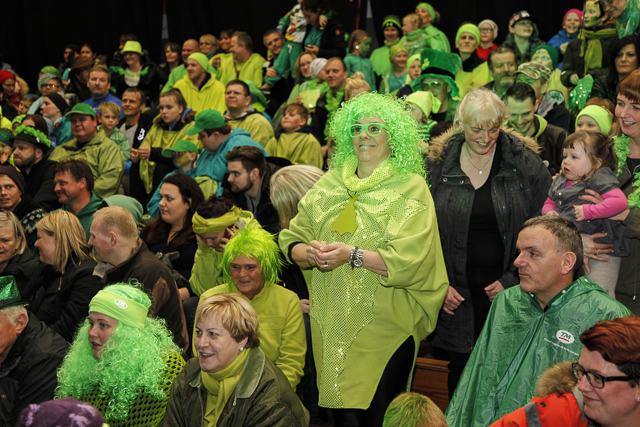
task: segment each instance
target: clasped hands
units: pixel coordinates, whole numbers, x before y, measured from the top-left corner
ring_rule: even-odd
[[[313,240],[309,244],[306,250],[307,258],[307,262],[312,266],[316,266],[322,270],[332,270],[349,261],[352,247],[340,242],[336,242],[329,244],[323,241],[321,242]]]

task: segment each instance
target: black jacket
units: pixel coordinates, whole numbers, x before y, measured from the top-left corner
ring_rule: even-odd
[[[280,225],[279,216],[270,199],[270,181],[273,174],[281,168],[292,164],[289,160],[278,157],[266,157],[267,167],[261,182],[260,197],[260,201],[254,214],[256,219],[264,229],[272,233],[276,233],[280,231]],[[237,193],[232,191],[228,182],[228,172],[223,179],[223,197],[233,200],[235,205],[243,210],[252,211],[248,206],[244,192]]]
[[[30,313],[28,323],[11,348],[7,357],[0,365],[0,426],[14,426],[21,411],[31,403],[40,403],[53,399],[54,391],[58,384],[57,377],[57,370],[60,366],[68,348],[68,343],[59,335],[51,330],[34,315]]]
[[[54,192],[54,170],[56,162],[48,160],[48,154],[52,151],[53,147],[44,157],[41,161],[33,165],[28,175],[24,169],[20,170],[26,182],[26,188],[25,193],[30,196],[34,202],[40,205],[44,211],[49,212],[59,208],[60,206],[57,196]]]
[[[576,38],[567,45],[562,65],[562,69],[561,80],[562,84],[568,88],[575,86],[570,80],[572,75],[577,74],[581,79],[586,74],[584,73],[585,63],[584,56],[580,56],[583,42],[580,38]],[[592,75],[594,79],[602,75],[606,74],[610,60],[618,39],[615,35],[611,37],[600,39],[602,50],[602,55],[601,68],[588,69],[588,74]]]
[[[0,273],[1,276],[13,275],[15,279],[22,298],[28,301],[32,300],[34,293],[29,292],[29,284],[33,276],[35,271],[39,268],[41,264],[32,251],[27,247],[22,254],[18,254],[11,258],[8,264]]]
[[[143,91],[146,97],[146,105],[151,106],[154,101],[158,99],[162,85],[166,83],[168,76],[167,71],[152,62],[144,64],[137,87]],[[129,87],[125,81],[124,68],[116,67],[110,68],[112,80],[112,85],[115,89],[116,95],[121,99],[125,90]]]
[[[139,172],[139,162],[136,163],[132,162],[130,168],[130,190],[131,196],[141,203],[143,207],[146,207],[148,194],[147,194]],[[147,134],[153,125],[153,119],[145,114],[141,114],[137,125],[137,127],[131,148],[139,148]],[[122,126],[127,120],[123,118],[118,125]]]
[[[609,79],[609,72],[606,74],[595,78],[592,89],[589,99],[596,97],[604,99],[609,99],[615,106],[617,102],[617,86],[618,82],[617,78],[613,79]]]
[[[342,26],[335,18],[331,18],[326,24],[321,37],[318,54],[316,55],[320,58],[328,58],[336,57],[345,58],[347,45],[345,39],[345,34]],[[313,26],[308,25],[305,35],[305,41]]]
[[[90,258],[77,265],[69,261],[64,274],[57,273],[49,264],[44,267],[35,275],[34,280],[38,283],[36,295],[32,302],[31,309],[39,318],[69,342],[72,341],[80,323],[87,315],[90,301],[104,286],[99,277],[92,275],[97,262]]]
[[[541,123],[537,115],[535,118],[535,131],[534,135],[537,135],[536,139],[542,150],[540,155],[543,160],[548,162],[548,170],[551,176],[553,176],[560,171],[561,164],[563,159],[563,143],[567,136],[567,131],[564,129],[549,123],[546,124],[544,129],[541,129]]]

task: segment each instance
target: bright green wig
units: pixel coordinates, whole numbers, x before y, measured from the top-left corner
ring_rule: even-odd
[[[420,149],[421,139],[417,122],[413,118],[405,109],[405,101],[390,95],[379,94],[375,93],[363,93],[343,104],[341,108],[335,113],[329,125],[330,133],[336,144],[336,150],[331,161],[331,168],[341,169],[348,157],[355,156],[353,146],[352,138],[349,132],[349,127],[364,117],[378,116],[388,128],[389,137],[387,144],[391,146],[391,151],[389,159],[397,174],[408,177],[411,172],[426,178],[424,159]]]
[[[282,265],[282,261],[279,248],[274,239],[274,236],[261,228],[244,228],[240,233],[231,239],[225,247],[221,262],[225,283],[230,284],[234,282],[230,274],[230,267],[232,263],[238,256],[243,255],[249,258],[257,259],[260,263],[261,270],[265,278],[265,285],[271,285],[276,284],[279,280],[279,272]]]
[[[107,420],[123,420],[127,418],[130,409],[138,396],[143,392],[159,399],[167,399],[161,385],[166,367],[166,360],[170,353],[181,353],[180,349],[175,345],[163,319],[147,317],[144,329],[135,328],[119,322],[112,335],[104,345],[99,359],[94,358],[88,337],[89,321],[85,320],[75,337],[70,349],[58,373],[58,387],[56,391],[56,397],[74,397],[79,400],[98,389],[101,397],[108,397],[111,403],[107,412],[103,414]],[[104,290],[126,297],[147,307],[151,307],[151,300],[138,283],[128,284],[121,283],[105,287]]]

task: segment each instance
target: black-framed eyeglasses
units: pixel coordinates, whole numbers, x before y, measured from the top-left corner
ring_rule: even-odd
[[[639,379],[640,377],[620,376],[616,376],[606,377],[599,374],[591,371],[587,371],[580,365],[575,361],[572,365],[574,376],[580,381],[586,375],[588,383],[594,388],[599,389],[604,388],[606,382],[619,381],[630,381]]]
[[[371,137],[375,137],[380,136],[383,130],[388,128],[384,124],[378,123],[371,123],[367,124],[355,124],[350,126],[349,129],[350,135],[354,138],[360,136],[366,129],[366,133]]]

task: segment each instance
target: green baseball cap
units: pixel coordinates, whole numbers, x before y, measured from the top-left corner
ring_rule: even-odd
[[[94,118],[96,117],[96,113],[94,109],[94,108],[87,104],[83,103],[77,103],[71,110],[65,114],[65,118],[70,119],[73,114],[80,114],[89,115]]]
[[[217,129],[225,126],[226,122],[222,113],[216,110],[211,109],[209,110],[201,111],[196,117],[195,124],[184,133],[191,136],[195,135],[204,130]]]
[[[166,148],[162,150],[162,155],[167,158],[171,158],[174,152],[192,152],[197,154],[198,150],[196,144],[191,141],[187,140],[178,140],[172,147]]]

